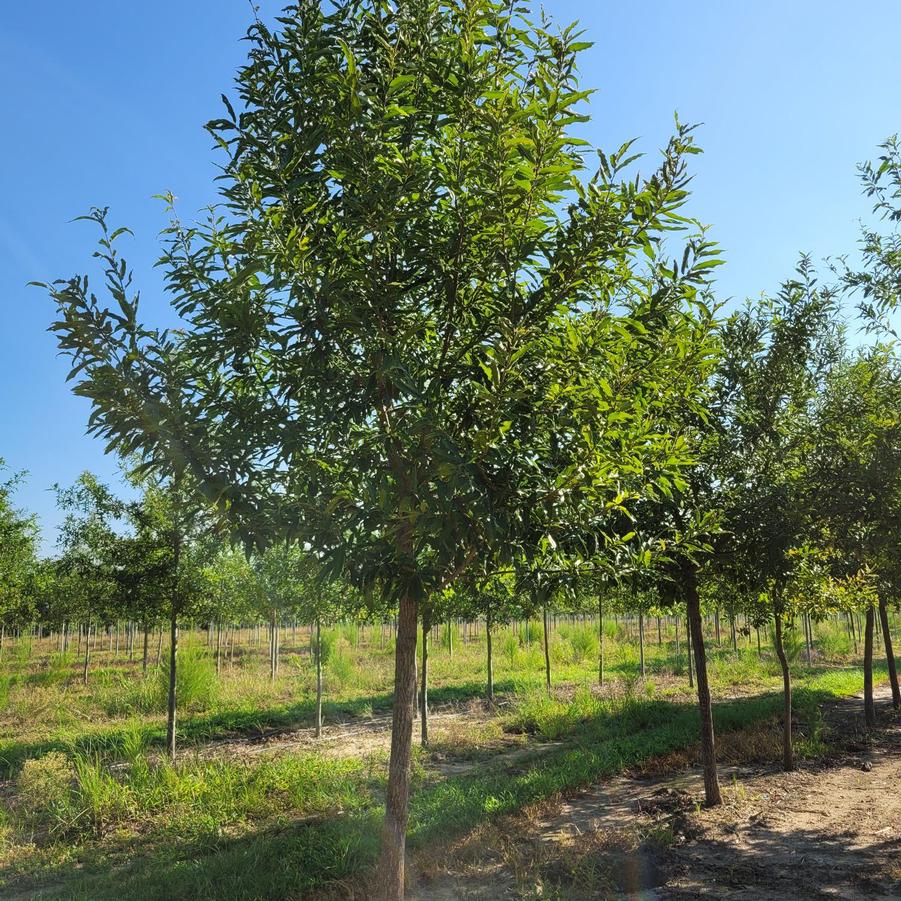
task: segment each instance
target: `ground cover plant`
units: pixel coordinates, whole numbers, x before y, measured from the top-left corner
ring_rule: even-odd
[[[307,628],[286,628],[279,677],[268,680],[269,651],[256,627],[239,631],[236,657],[215,673],[215,646],[204,629],[184,632],[186,685],[215,683],[216,690],[184,693],[181,758],[173,762],[165,755],[167,677],[164,663],[142,674],[139,655],[110,649],[107,637],[92,653],[97,671],[85,687],[78,658],[60,659],[57,636],[12,638],[3,669],[9,682],[0,753],[5,772],[3,877],[5,890],[30,891],[37,897],[117,897],[128,887],[129,897],[166,898],[185,890],[209,897],[275,897],[363,884],[377,857],[376,825],[384,803],[392,654],[386,626],[353,623],[327,627],[323,682],[327,693],[322,738],[316,740],[316,669]],[[553,693],[546,694],[540,623],[523,621],[498,630],[495,640],[510,651],[496,662],[495,701],[485,700],[485,625],[445,622],[455,641],[436,641],[432,650],[432,730],[429,744],[415,753],[409,847],[414,856],[501,816],[675,753],[696,754],[697,716],[687,678],[687,647],[675,644],[676,621],[666,616],[647,635],[644,678],[640,671],[637,617],[622,617],[606,625],[607,668],[604,688],[596,683],[597,624],[586,615],[551,619]],[[781,671],[774,652],[725,640],[717,648],[713,617],[708,625],[716,729],[723,736],[751,728],[778,735]],[[845,622],[838,618],[817,624],[808,667],[802,642],[790,649],[798,660],[795,706],[802,757],[824,753],[817,715],[820,704],[859,691],[862,675]],[[744,752],[769,765],[779,760],[778,740]],[[34,677],[52,669],[57,673],[34,694]],[[354,649],[356,666],[334,663]],[[60,716],[36,718],[35,704]]]

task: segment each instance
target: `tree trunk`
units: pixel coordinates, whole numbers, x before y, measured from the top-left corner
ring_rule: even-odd
[[[428,688],[428,651],[430,624],[428,615],[424,613],[422,624],[422,638],[421,689],[419,694],[421,746],[427,747],[429,743],[429,735]]]
[[[148,664],[148,652],[149,630],[147,622],[145,620],[143,631],[143,648],[142,671],[143,675],[146,676]]]
[[[273,609],[270,616],[269,642],[270,658],[270,683],[274,682],[276,674],[276,656],[277,652],[276,645],[276,611]]]
[[[221,669],[222,636],[222,625],[221,620],[217,620],[216,625],[216,670],[217,676],[220,675]]]
[[[640,662],[640,678],[645,678],[646,672],[645,661],[644,636],[644,614],[639,612],[638,621],[639,640]]]
[[[546,605],[543,606],[543,631],[545,666],[546,688],[549,697],[551,693],[551,672],[549,648],[548,614]]]
[[[692,658],[692,649],[691,628],[687,617],[686,630],[687,662],[688,664],[688,675],[689,687],[694,687],[693,667]]]
[[[416,666],[416,654],[418,615],[418,603],[413,597],[405,596],[400,600],[395,656],[395,682],[388,784],[386,792],[386,812],[382,832],[382,841],[378,883],[380,896],[386,901],[402,901],[404,893],[405,841],[407,824],[412,748],[412,712]]]
[[[792,771],[794,767],[792,732],[792,697],[791,676],[788,661],[784,649],[781,614],[777,613],[774,616],[774,639],[775,649],[782,669],[784,698],[783,713],[783,770]]]
[[[694,658],[699,706],[701,715],[701,746],[706,802],[707,806],[714,806],[723,803],[717,774],[714,732],[711,699],[707,674],[699,595],[698,595],[695,569],[690,563],[683,567],[683,580]]]
[[[159,631],[158,640],[158,644],[156,658],[156,666],[158,669],[161,665],[162,654],[163,636],[163,628],[161,624]]]
[[[167,708],[167,753],[170,759],[174,761],[176,750],[176,686],[178,638],[177,611],[173,605],[170,621],[170,640],[169,673]]]
[[[491,621],[490,615],[486,617],[487,662],[487,699],[489,704],[493,705],[495,700],[494,693],[493,651],[492,644]]]
[[[603,601],[599,595],[598,602],[599,628],[599,685],[603,687],[604,681],[604,640],[603,617]]]
[[[893,701],[893,707],[897,709],[901,708],[901,691],[899,687],[898,675],[894,656],[892,639],[886,604],[884,598],[879,599],[879,613],[882,630],[884,647],[886,656]]]
[[[867,607],[864,638],[864,695],[865,719],[867,727],[874,727],[876,723],[874,698],[873,693],[873,645],[875,618],[874,608],[872,604]]]
[[[83,670],[83,683],[86,687],[88,683],[88,678],[90,654],[90,633],[91,625],[89,621],[85,626],[86,631],[84,644],[85,648]]]
[[[721,637],[720,620],[719,611],[717,607],[714,612],[715,631],[716,641],[717,647],[721,646]]]
[[[316,623],[316,707],[315,730],[315,738],[321,737],[322,725],[322,668],[321,621],[317,616]]]

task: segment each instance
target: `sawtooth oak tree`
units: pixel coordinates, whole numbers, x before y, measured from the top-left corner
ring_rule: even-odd
[[[221,204],[196,225],[175,220],[164,234],[163,269],[182,328],[162,331],[141,325],[130,270],[115,248],[125,229],[107,230],[104,211],[96,211],[107,300],[99,300],[83,275],[48,286],[60,312],[53,328],[72,361],[77,392],[93,401],[90,428],[121,455],[138,454],[146,471],[171,480],[188,474],[250,547],[295,542],[321,559],[323,578],[340,579],[379,595],[398,610],[393,721],[379,889],[390,900],[403,896],[419,605],[473,569],[478,576],[527,552],[537,537],[553,548],[555,528],[638,493],[632,486],[667,478],[688,460],[679,439],[659,430],[659,411],[692,388],[698,350],[696,306],[717,257],[701,231],[680,214],[687,195],[686,155],[695,152],[689,129],[679,126],[651,176],[622,173],[634,160],[627,145],[588,170],[588,148],[572,131],[584,119],[575,61],[586,44],[574,29],[529,22],[519,6],[487,0],[357,0],[329,5],[307,2],[287,8],[273,29],[258,21],[249,30],[250,58],[237,74],[238,103],[207,127],[226,157],[220,178]],[[675,262],[663,261],[663,242],[672,231],[688,229]]]

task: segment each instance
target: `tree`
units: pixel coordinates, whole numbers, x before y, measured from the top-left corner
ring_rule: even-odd
[[[881,608],[887,592],[897,596],[897,536],[901,527],[901,368],[893,345],[877,344],[845,359],[831,371],[814,411],[814,427],[818,438],[810,459],[811,472],[810,504],[819,532],[819,543],[830,552],[833,574],[842,580],[874,575]],[[872,672],[872,650],[876,602],[871,596],[866,605],[865,661],[865,706],[868,723],[873,725]],[[892,655],[889,669],[895,704],[900,701],[887,615],[884,619],[887,655]]]
[[[795,553],[811,538],[811,515],[805,498],[808,460],[817,435],[810,416],[818,394],[841,351],[842,340],[837,321],[837,301],[833,291],[818,286],[808,259],[801,259],[797,278],[785,282],[775,298],[765,298],[730,317],[723,326],[724,364],[716,384],[715,423],[719,432],[716,472],[723,531],[716,541],[717,569],[728,578],[758,623],[773,617],[775,649],[782,669],[784,692],[784,769],[791,770],[794,766],[791,733],[791,675],[783,644],[783,625],[792,619],[798,604],[792,604],[788,584],[794,577],[798,562],[807,559]],[[815,593],[799,603],[809,613]]]
[[[620,497],[623,474],[681,466],[679,442],[657,432],[647,410],[670,403],[691,375],[692,353],[670,337],[693,321],[691,308],[716,260],[702,235],[690,235],[681,264],[664,262],[660,245],[667,232],[690,225],[679,213],[686,196],[685,155],[695,152],[689,129],[679,126],[658,170],[646,179],[622,175],[633,159],[627,144],[586,177],[583,142],[571,133],[586,95],[576,83],[576,57],[586,44],[572,27],[553,32],[548,23],[531,24],[518,9],[486,0],[396,4],[358,1],[289,6],[275,31],[258,21],[250,30],[250,62],[237,73],[240,113],[226,100],[227,115],[208,126],[226,157],[221,183],[223,205],[201,223],[169,228],[162,263],[184,330],[162,333],[140,325],[130,275],[100,210],[90,216],[103,227],[100,249],[111,303],[102,305],[81,276],[49,287],[61,314],[54,328],[79,380],[75,389],[94,403],[90,427],[120,453],[139,453],[148,469],[178,479],[189,473],[250,545],[299,540],[321,556],[326,574],[381,593],[398,608],[393,726],[380,881],[386,898],[402,897],[419,604],[472,567],[508,560],[533,544],[539,523],[565,523],[575,505],[600,507]],[[635,346],[659,350],[659,367],[637,369],[627,355]]]
[[[844,259],[841,268],[845,286],[859,297],[858,308],[868,329],[898,337],[897,325],[892,318],[901,307],[901,178],[901,146],[896,134],[886,139],[880,147],[882,154],[876,162],[866,162],[857,167],[865,194],[874,200],[873,212],[889,228],[880,230],[879,226],[868,224],[863,225],[859,246],[861,257],[861,269],[851,268]]]
[[[24,475],[16,474],[4,481],[0,481],[0,653],[2,653],[3,638],[7,624],[21,617],[28,595],[29,577],[37,563],[36,555],[37,531],[35,519],[13,506],[12,496]],[[5,467],[0,457],[0,471]]]

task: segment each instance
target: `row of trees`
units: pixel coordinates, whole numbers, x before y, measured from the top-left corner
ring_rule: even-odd
[[[273,29],[258,20],[249,31],[250,56],[236,77],[237,101],[207,127],[224,154],[220,206],[197,224],[174,219],[164,235],[162,266],[181,328],[165,332],[142,325],[130,271],[116,249],[125,229],[108,230],[104,210],[88,216],[100,226],[105,299],[97,299],[84,275],[47,286],[60,312],[53,328],[72,361],[77,392],[92,401],[90,430],[166,488],[171,526],[158,530],[167,569],[173,658],[188,586],[178,578],[188,535],[208,522],[263,558],[271,547],[294,547],[322,584],[340,584],[397,612],[395,698],[380,882],[387,898],[402,898],[418,634],[451,602],[492,617],[505,587],[544,611],[555,595],[625,584],[686,605],[699,696],[708,803],[720,801],[701,615],[703,596],[724,592],[762,621],[774,616],[778,634],[800,605],[849,595],[897,598],[898,364],[888,341],[852,353],[837,321],[838,294],[818,287],[809,264],[773,298],[719,320],[709,277],[720,260],[700,225],[684,216],[693,133],[680,123],[653,172],[637,176],[630,144],[611,154],[590,152],[574,128],[585,119],[575,61],[587,44],[575,30],[527,20],[519,7],[493,0],[429,0],[415,4],[356,1],[290,6]],[[883,327],[897,298],[897,242],[874,231],[866,237],[865,275],[838,271],[839,288],[859,289],[874,328]],[[888,211],[897,196],[897,154],[863,174]],[[872,648],[873,606],[867,604],[867,648]]]

